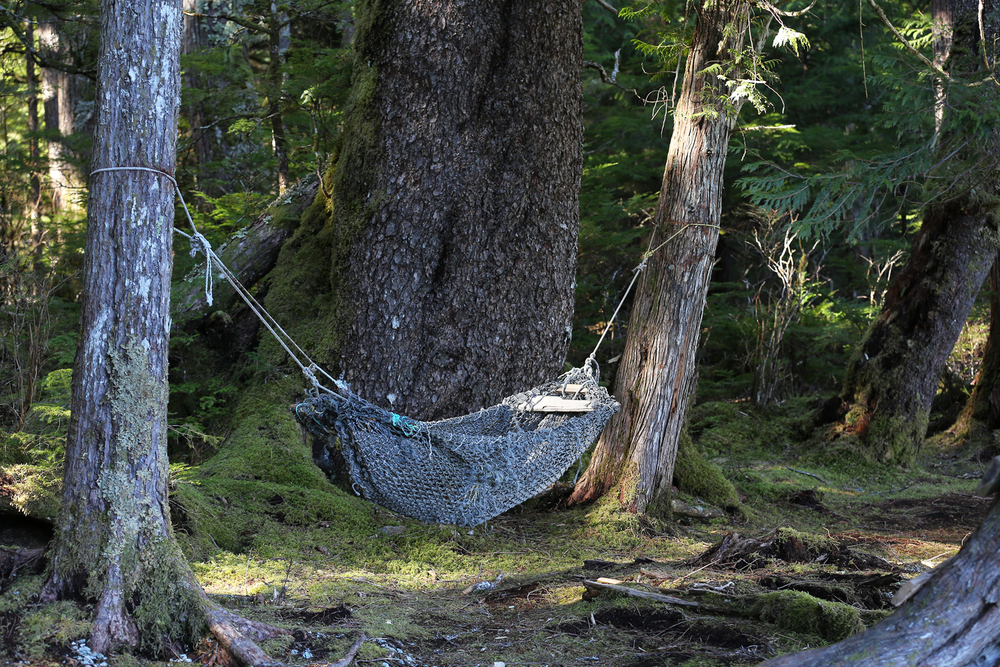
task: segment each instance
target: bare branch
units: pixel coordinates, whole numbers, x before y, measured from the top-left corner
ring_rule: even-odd
[[[611,75],[608,74],[602,64],[592,61],[583,61],[583,67],[598,70],[602,81],[607,84],[616,86],[625,91],[631,92],[641,99],[636,89],[629,89],[616,82],[617,74],[619,70],[619,60],[620,50],[615,52],[615,63]]]
[[[949,74],[936,65],[909,43],[906,39],[892,24],[881,8],[876,4],[875,0],[868,0],[868,2],[880,19],[900,42],[930,69],[943,78],[948,80],[952,80]]]
[[[774,16],[793,17],[798,17],[803,15],[810,11],[818,0],[815,0],[807,7],[801,10],[791,12],[778,9],[776,6],[764,0],[758,0],[758,1],[762,7]]]
[[[595,0],[600,6],[615,14],[617,17],[619,14],[619,10],[618,10],[605,0]]]

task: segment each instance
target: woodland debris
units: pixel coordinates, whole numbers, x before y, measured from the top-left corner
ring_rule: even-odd
[[[649,591],[640,590],[626,586],[615,584],[600,583],[599,581],[585,580],[582,582],[586,589],[583,596],[584,600],[589,600],[599,595],[602,590],[609,590],[640,598],[647,599],[668,604],[697,608],[703,606],[699,603],[685,600],[675,597]]]
[[[671,502],[671,509],[674,514],[692,518],[707,519],[722,518],[726,516],[722,511],[711,507],[701,506],[693,506],[674,498]]]
[[[754,569],[766,566],[769,560],[778,559],[787,562],[810,563],[833,565],[843,569],[894,571],[899,570],[883,559],[866,553],[852,551],[843,542],[827,537],[802,533],[789,529],[781,528],[760,539],[744,537],[735,531],[727,534],[721,542],[694,559],[692,563],[697,564],[713,562],[737,569]]]
[[[44,566],[44,548],[28,549],[23,548],[11,549],[0,547],[0,580],[11,578],[15,577],[21,568],[27,568],[33,572],[40,572]]]

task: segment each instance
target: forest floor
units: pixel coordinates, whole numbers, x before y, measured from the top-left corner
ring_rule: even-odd
[[[219,549],[206,558],[191,552],[194,569],[209,595],[243,615],[291,629],[294,634],[264,643],[271,656],[292,666],[336,662],[362,632],[366,637],[355,664],[386,666],[564,666],[753,665],[777,654],[824,645],[874,624],[891,612],[891,598],[902,582],[953,556],[983,518],[991,501],[971,493],[994,452],[963,447],[940,435],[928,441],[918,465],[903,471],[861,464],[833,446],[819,454],[823,436],[796,437],[804,423],[794,404],[760,416],[730,403],[695,409],[691,429],[700,448],[735,484],[745,505],[743,511],[708,519],[675,516],[674,524],[651,525],[622,510],[610,499],[572,510],[535,502],[475,528],[424,525],[350,498],[351,528],[337,518],[292,521],[291,494],[268,497],[270,519],[280,530],[260,529],[241,552]],[[24,571],[14,579],[0,580],[0,646],[4,664],[81,666],[90,664],[73,642],[88,636],[87,610],[68,603],[42,607],[31,604],[43,575]],[[0,547],[38,548],[47,540],[45,525],[0,518]],[[227,663],[213,642],[205,640],[174,659],[210,665]],[[109,667],[159,664],[145,658],[121,653],[105,660]],[[700,499],[679,494],[689,505],[701,507]],[[600,579],[609,589],[583,583]]]

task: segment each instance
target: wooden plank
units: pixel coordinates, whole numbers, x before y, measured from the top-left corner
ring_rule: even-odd
[[[593,411],[593,405],[592,401],[586,400],[576,400],[554,396],[539,396],[519,405],[518,408],[523,411],[532,412],[552,413],[567,412],[588,412]]]

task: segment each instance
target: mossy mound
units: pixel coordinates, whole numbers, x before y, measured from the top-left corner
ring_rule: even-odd
[[[742,460],[779,455],[809,440],[813,431],[814,398],[802,397],[789,400],[779,406],[764,411],[755,410],[747,403],[713,402],[696,405],[690,410],[688,431],[693,440],[709,458],[718,457]]]
[[[720,506],[731,511],[740,508],[740,502],[736,489],[717,465],[705,459],[693,443],[689,435],[685,430],[679,441],[674,470],[674,483],[680,490],[697,497],[708,503]]]
[[[325,521],[345,533],[374,530],[371,505],[334,487],[312,461],[310,444],[292,415],[291,408],[304,395],[303,381],[289,376],[251,387],[234,409],[232,420],[233,430],[213,458],[196,468],[177,466],[173,469],[172,508],[176,529],[189,558],[202,559],[221,550],[235,552],[261,548],[263,544],[281,545],[285,533],[291,530],[313,527]]]
[[[756,617],[763,621],[772,623],[784,629],[798,633],[818,635],[829,641],[838,641],[866,629],[859,610],[849,605],[837,602],[821,600],[805,592],[785,590],[760,595],[754,603],[753,612]]]

